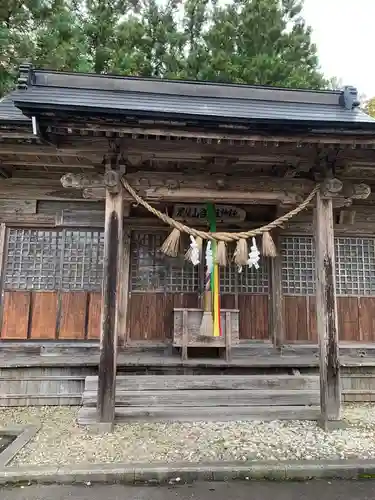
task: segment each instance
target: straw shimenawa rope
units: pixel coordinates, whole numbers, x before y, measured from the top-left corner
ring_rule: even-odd
[[[192,236],[201,238],[205,240],[215,241],[234,242],[244,239],[261,235],[274,229],[282,225],[305,209],[315,196],[319,189],[319,185],[316,186],[303,202],[291,211],[276,219],[272,222],[264,226],[244,232],[233,233],[223,232],[208,232],[195,229],[188,226],[172,218],[156,209],[150,205],[137,194],[124,177],[122,177],[121,181],[124,187],[135,200],[135,201],[168,225],[181,232],[186,233]]]

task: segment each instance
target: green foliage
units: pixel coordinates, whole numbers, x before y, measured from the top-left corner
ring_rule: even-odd
[[[375,97],[366,102],[365,109],[365,110],[371,117],[375,118]]]
[[[0,8],[0,97],[14,85],[16,71],[21,61],[30,60],[35,66],[60,70],[190,79],[309,88],[321,88],[327,85],[319,70],[316,48],[312,43],[310,30],[301,16],[302,2],[298,0],[232,0],[228,3],[219,3],[215,0],[167,0],[163,3],[157,0],[32,0],[23,2],[19,0],[2,0]]]

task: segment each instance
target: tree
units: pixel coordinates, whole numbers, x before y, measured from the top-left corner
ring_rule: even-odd
[[[45,10],[43,18],[39,18],[33,58],[34,62],[40,67],[62,70],[91,71],[91,65],[87,40],[83,32],[77,12],[73,9],[73,5],[64,0],[53,0],[47,10]]]
[[[372,97],[374,98],[368,100],[365,104],[364,110],[372,117],[375,118],[375,97]]]
[[[318,62],[315,46],[311,43],[310,30],[300,15],[302,4],[293,0],[280,2],[276,0],[238,0],[224,7],[216,6],[213,12],[213,22],[206,36],[208,51],[207,63],[212,60],[210,65],[205,64],[206,70],[205,78],[234,81],[240,83],[246,83],[294,87],[301,87],[322,88],[325,83],[318,69]],[[229,62],[227,56],[228,52],[231,56]]]
[[[21,1],[13,0],[2,0],[0,3],[0,96],[6,92],[13,86],[19,63],[23,60],[29,57],[30,53],[33,53],[33,41],[31,35],[35,28],[35,18],[43,7],[43,3],[36,0],[27,4]]]
[[[311,40],[311,32],[301,16],[302,0],[232,0],[228,3],[220,4],[215,0],[152,0],[31,0],[23,2],[16,0],[3,0],[0,11],[0,95],[7,91],[14,82],[14,71],[26,57],[36,66],[64,70],[189,79],[296,87],[322,88],[327,85],[319,69],[316,49]]]

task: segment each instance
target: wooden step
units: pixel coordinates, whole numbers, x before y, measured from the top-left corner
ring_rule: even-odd
[[[278,405],[285,406],[289,405],[294,406],[307,406],[319,403],[319,391],[310,391],[262,390],[186,390],[182,391],[172,390],[168,391],[116,391],[116,406],[157,406],[155,407],[164,406],[204,407],[247,406],[274,406]],[[83,396],[83,406],[95,406],[97,399],[97,392],[85,392]]]
[[[312,375],[284,375],[279,375],[129,375],[116,377],[116,391],[145,391],[157,390],[161,391],[180,390],[180,391],[195,390],[264,390],[276,389],[285,390],[319,390],[319,380],[318,376]],[[88,376],[85,380],[85,392],[96,392],[98,385],[98,376]]]
[[[305,420],[317,420],[320,414],[320,410],[318,406],[306,407],[296,406],[252,406],[248,407],[244,406],[210,407],[152,407],[145,406],[143,407],[130,407],[116,408],[116,423],[135,421],[140,422],[163,421],[180,422],[202,421],[206,422],[241,421]],[[79,410],[78,417],[78,424],[83,425],[92,425],[96,423],[97,415],[96,408],[87,407],[83,407]]]

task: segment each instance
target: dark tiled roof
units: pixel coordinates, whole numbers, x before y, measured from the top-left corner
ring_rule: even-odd
[[[15,106],[13,99],[13,93],[6,96],[0,100],[0,123],[10,124],[25,123],[29,123],[30,119],[24,115],[20,109]]]
[[[23,90],[19,90],[14,97],[16,105],[28,115],[47,109],[54,111],[88,112],[94,114],[128,115],[154,118],[185,119],[221,122],[241,122],[245,124],[280,124],[325,127],[375,130],[375,121],[356,107],[345,107],[344,93],[340,91],[324,91],[285,89],[268,87],[150,79],[34,70],[30,68],[23,76]],[[29,82],[26,88],[25,81]]]
[[[76,108],[89,111],[93,109],[103,112],[125,114],[134,114],[184,117],[188,118],[199,117],[203,119],[216,119],[220,118],[232,120],[263,122],[271,121],[278,122],[286,121],[299,123],[310,122],[337,124],[363,124],[372,123],[375,130],[375,120],[358,109],[348,110],[339,105],[319,104],[310,104],[298,102],[267,101],[222,97],[218,98],[208,97],[182,96],[140,92],[127,92],[62,88],[31,87],[27,91],[16,97],[23,107],[27,108],[28,104],[39,105],[43,107],[57,107],[68,110]]]

